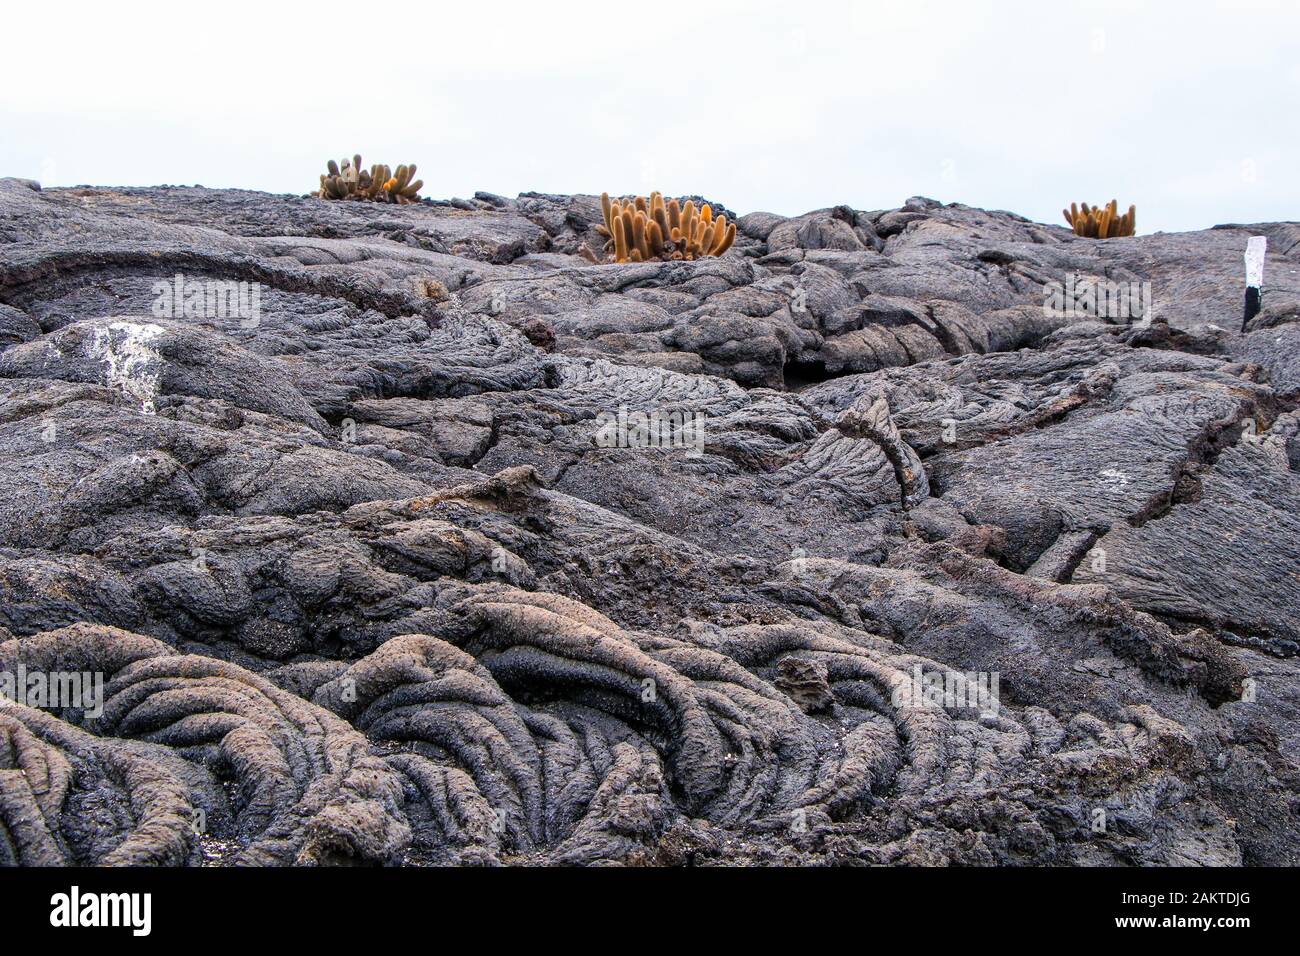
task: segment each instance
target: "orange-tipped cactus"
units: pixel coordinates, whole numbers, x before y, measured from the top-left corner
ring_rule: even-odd
[[[1078,204],[1072,203],[1069,210],[1063,210],[1064,217],[1076,235],[1100,239],[1131,236],[1135,233],[1135,205],[1130,205],[1128,212],[1123,215],[1118,215],[1118,205],[1115,199],[1104,207],[1089,207],[1088,203]]]
[[[367,171],[362,169],[360,154],[349,159],[343,159],[341,166],[330,159],[327,165],[328,173],[320,177],[320,188],[314,195],[319,198],[331,200],[362,200],[406,204],[418,202],[422,180],[413,180],[416,168],[415,164],[399,166],[395,173],[386,165],[376,164]]]
[[[707,256],[721,256],[734,242],[737,227],[723,216],[714,219],[712,208],[706,203],[698,210],[690,199],[683,205],[675,199],[665,202],[661,193],[654,192],[648,197],[636,197],[612,201],[607,193],[602,193],[600,200],[604,223],[595,230],[608,240],[605,251],[617,263],[698,259]]]
[[[383,187],[383,201],[405,204],[413,203],[419,200],[418,192],[423,184],[421,180],[413,180],[416,169],[415,163],[408,165],[399,165],[393,175],[385,180]]]

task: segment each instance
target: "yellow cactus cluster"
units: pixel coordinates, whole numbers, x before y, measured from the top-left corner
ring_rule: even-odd
[[[1063,210],[1064,217],[1076,235],[1092,238],[1107,238],[1133,236],[1135,229],[1135,206],[1131,205],[1124,215],[1118,215],[1118,205],[1115,199],[1104,207],[1090,207],[1086,202],[1079,206],[1072,202],[1070,210]]]
[[[399,165],[395,171],[382,164],[373,165],[368,171],[362,168],[361,158],[358,153],[350,160],[345,158],[341,165],[331,160],[327,163],[328,173],[320,176],[320,190],[314,194],[319,198],[333,200],[360,200],[401,204],[410,204],[420,201],[418,193],[423,184],[421,180],[414,180],[416,164]]]
[[[616,263],[680,260],[692,260],[707,256],[720,256],[733,244],[737,227],[720,214],[715,220],[711,206],[703,203],[698,209],[692,199],[682,204],[676,198],[665,202],[661,193],[653,192],[647,200],[644,196],[612,201],[607,193],[602,193],[600,201],[605,223],[595,229],[608,240],[606,250]]]

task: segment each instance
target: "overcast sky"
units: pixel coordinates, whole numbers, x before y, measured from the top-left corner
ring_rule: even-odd
[[[326,159],[360,151],[365,162],[418,162],[428,197],[468,196],[478,189],[512,196],[520,191],[703,194],[740,213],[763,209],[790,215],[842,202],[863,210],[898,206],[911,194],[1005,210],[1056,223],[1070,200],[1137,203],[1139,232],[1300,217],[1300,4],[1295,0],[1131,2],[849,2],[722,0],[637,4],[613,2],[310,3],[99,2],[9,3],[0,25],[0,172],[56,185],[196,184],[302,194],[316,187]]]

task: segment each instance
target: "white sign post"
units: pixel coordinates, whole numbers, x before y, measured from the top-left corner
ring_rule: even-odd
[[[1246,276],[1247,285],[1244,316],[1242,326],[1243,333],[1248,323],[1260,310],[1262,302],[1262,282],[1267,243],[1267,238],[1262,235],[1249,238],[1245,254]]]

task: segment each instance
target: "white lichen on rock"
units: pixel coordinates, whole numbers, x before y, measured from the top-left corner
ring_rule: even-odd
[[[162,334],[163,328],[156,324],[119,321],[94,330],[88,345],[89,355],[105,363],[105,384],[140,401],[142,413],[151,414],[155,412],[154,400],[159,391],[163,357],[150,343]]]

